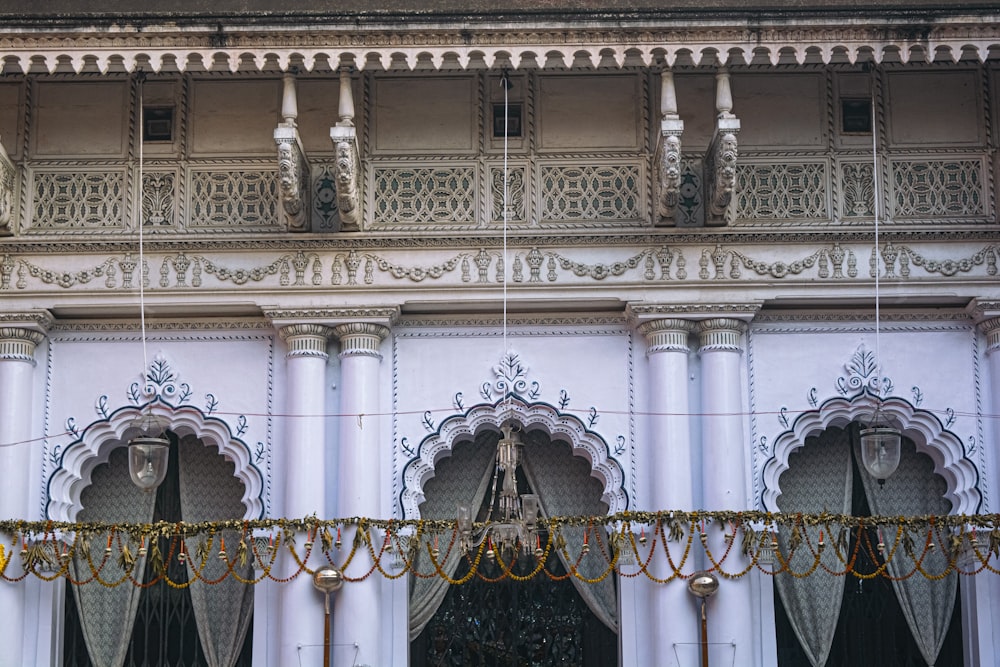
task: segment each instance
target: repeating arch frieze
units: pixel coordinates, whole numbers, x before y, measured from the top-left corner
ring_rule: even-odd
[[[966,448],[961,439],[946,428],[934,413],[916,407],[906,399],[896,396],[881,399],[867,387],[849,397],[836,397],[825,401],[814,410],[799,414],[791,423],[791,427],[777,437],[773,445],[773,453],[763,467],[762,473],[764,489],[761,500],[765,509],[775,510],[781,493],[780,476],[788,467],[789,455],[804,444],[806,438],[832,426],[841,427],[855,421],[869,419],[877,407],[900,428],[904,435],[914,441],[918,451],[927,454],[933,461],[936,473],[945,479],[948,489],[946,496],[951,503],[953,513],[975,514],[983,503],[979,487],[979,471],[968,455]]]
[[[624,472],[618,461],[611,455],[609,447],[602,437],[589,429],[579,418],[561,412],[552,405],[541,402],[527,402],[515,394],[491,403],[484,403],[473,406],[464,412],[445,418],[436,430],[421,442],[414,457],[405,466],[402,474],[403,483],[400,501],[404,518],[420,517],[419,506],[424,501],[423,488],[427,481],[434,476],[436,464],[443,458],[450,456],[456,442],[475,438],[478,433],[488,429],[497,429],[501,423],[512,420],[522,425],[525,430],[542,429],[551,439],[568,441],[575,456],[582,456],[591,464],[593,476],[602,482],[604,490],[601,500],[608,504],[610,514],[626,510],[628,506]]]

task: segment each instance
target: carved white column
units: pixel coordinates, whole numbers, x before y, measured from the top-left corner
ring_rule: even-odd
[[[742,367],[743,335],[748,327],[743,321],[731,318],[713,318],[699,323],[702,382],[702,433],[701,456],[703,496],[701,506],[710,511],[747,509],[746,456],[748,438],[744,432]],[[751,577],[745,576],[738,580],[720,579],[719,592],[708,601],[709,639],[712,645],[713,662],[741,665],[755,664],[753,638]],[[707,526],[708,546],[717,560],[721,558],[728,546],[718,526]],[[738,544],[734,544],[722,567],[728,572],[741,571],[746,561],[742,555]],[[724,644],[735,646],[735,663],[728,657],[733,651]]]
[[[359,322],[339,325],[333,329],[341,344],[340,414],[337,471],[337,517],[381,517],[380,491],[381,487],[379,374],[381,361],[380,344],[391,330],[380,324]],[[339,646],[350,645],[358,647],[354,664],[382,667],[382,646],[389,644],[389,638],[384,636],[380,605],[382,578],[373,576],[361,582],[347,582],[337,595],[334,619],[333,643]],[[370,567],[371,560],[366,551],[358,551],[348,575],[359,576]],[[351,544],[354,536],[353,531],[346,531],[343,537],[345,546]]]
[[[0,470],[5,471],[3,482],[0,486],[0,519],[30,519],[29,486],[31,463],[32,408],[34,357],[36,346],[44,339],[44,334],[38,331],[19,327],[1,327],[0,332]],[[26,608],[25,601],[25,582],[11,583],[0,581],[0,608],[3,612],[4,622],[0,624],[0,664],[21,665],[32,664],[30,651],[25,651],[24,645]],[[8,576],[17,576],[22,570],[17,547],[12,548],[9,536],[2,536],[2,542],[8,550],[6,555],[12,558],[5,571]]]
[[[649,371],[649,437],[646,449],[648,456],[645,462],[650,472],[650,505],[652,510],[695,510],[692,482],[692,462],[689,408],[689,336],[696,326],[693,322],[679,319],[658,319],[643,323],[638,329],[648,341],[647,355]],[[656,630],[653,640],[655,664],[662,667],[678,667],[691,651],[686,650],[699,642],[699,629],[694,614],[690,612],[691,602],[685,581],[679,580],[664,584],[651,584],[651,627]]]
[[[284,517],[300,518],[315,514],[323,518],[327,510],[325,489],[332,483],[326,477],[327,436],[325,426],[327,383],[328,342],[332,329],[318,324],[294,324],[278,329],[287,346],[286,361],[286,388],[284,445],[276,454],[284,462]],[[280,586],[279,664],[286,665],[321,663],[324,631],[323,599],[315,592],[310,576],[301,575]],[[288,568],[294,570],[294,562],[287,562]],[[304,545],[299,544],[299,553],[303,553]],[[310,561],[312,568],[318,564]]]

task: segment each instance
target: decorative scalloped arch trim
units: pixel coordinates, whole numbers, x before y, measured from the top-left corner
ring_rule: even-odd
[[[945,479],[947,486],[946,498],[952,503],[952,514],[976,514],[981,506],[982,498],[978,487],[979,473],[974,463],[968,458],[962,441],[953,433],[945,429],[941,422],[933,413],[916,408],[904,398],[892,397],[881,401],[881,411],[900,424],[903,434],[913,440],[918,450],[932,458],[935,472]],[[805,439],[831,426],[843,427],[852,422],[871,415],[878,404],[877,398],[866,390],[850,398],[834,398],[826,401],[816,410],[800,414],[794,421],[791,428],[776,438],[772,457],[765,463],[762,474],[764,489],[761,500],[764,508],[773,511],[777,510],[777,499],[781,496],[780,477],[787,468],[789,455],[804,444]]]
[[[265,510],[263,499],[264,481],[261,473],[253,463],[251,452],[245,443],[234,436],[226,423],[218,418],[207,416],[200,410],[192,406],[173,407],[158,398],[146,405],[122,407],[106,419],[94,422],[86,427],[79,439],[67,446],[60,458],[59,466],[48,478],[46,516],[51,520],[73,522],[82,508],[81,493],[90,484],[92,471],[98,465],[107,461],[112,449],[123,446],[139,433],[133,423],[146,410],[168,422],[168,428],[179,436],[194,435],[207,446],[213,446],[228,460],[235,464],[235,476],[243,482],[244,494],[242,501],[246,509],[245,518],[254,519],[264,516]]]
[[[474,438],[483,430],[496,430],[504,422],[515,421],[521,424],[525,430],[540,429],[546,432],[551,439],[568,441],[574,455],[584,457],[591,464],[593,476],[604,484],[602,499],[608,506],[611,515],[628,509],[628,497],[624,486],[626,478],[619,462],[611,456],[607,444],[601,436],[589,430],[579,418],[563,413],[547,403],[526,403],[514,395],[492,404],[480,404],[472,407],[464,413],[446,418],[435,433],[430,435],[420,443],[416,457],[409,461],[403,471],[403,489],[399,498],[404,518],[420,518],[419,506],[424,500],[423,487],[434,475],[437,462],[450,455],[456,442]]]

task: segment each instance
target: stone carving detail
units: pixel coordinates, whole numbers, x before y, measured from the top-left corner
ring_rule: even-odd
[[[159,287],[170,288],[170,270],[173,269],[176,280],[175,287],[186,287],[189,268],[191,272],[191,287],[202,287],[202,273],[208,274],[223,282],[229,281],[236,285],[242,285],[251,282],[260,282],[273,275],[279,275],[280,286],[292,285],[290,275],[293,270],[295,275],[294,286],[305,286],[305,274],[311,266],[311,284],[315,286],[321,284],[322,262],[317,254],[299,251],[294,255],[284,255],[265,265],[249,269],[239,268],[235,269],[224,266],[200,255],[189,256],[184,253],[165,257],[161,263]]]
[[[743,220],[756,219],[794,220],[807,219],[824,219],[830,217],[827,202],[827,170],[825,162],[790,164],[742,164],[737,170],[736,186],[740,194],[737,200],[735,218]]]
[[[277,208],[278,192],[278,179],[275,171],[234,170],[230,171],[192,171],[190,177],[190,228],[229,228],[238,226],[255,227],[275,227],[279,225]]]
[[[476,202],[476,175],[474,166],[430,167],[379,167],[374,170],[373,186],[374,202],[373,219],[375,223],[436,223],[445,222],[470,224],[475,222]]]
[[[0,143],[0,235],[8,235],[13,233],[12,227],[15,197],[15,180],[16,170],[2,143]]]
[[[640,218],[641,181],[639,168],[633,165],[553,166],[541,167],[541,218],[546,221],[617,220],[636,220]]]
[[[360,172],[360,159],[355,128],[338,125],[331,128],[331,137],[334,142],[336,157],[334,167],[336,188],[337,206],[340,216],[342,231],[356,231],[360,229],[361,212],[360,191],[358,184]]]
[[[323,231],[333,231],[338,212],[337,201],[337,191],[333,164],[313,164],[314,178],[311,197],[313,213],[318,219],[318,228]]]
[[[681,139],[679,134],[668,134],[664,132],[660,137],[655,158],[657,171],[657,184],[658,190],[657,201],[659,217],[665,222],[675,222],[680,198],[680,190],[682,181],[681,166]]]
[[[705,165],[707,192],[707,208],[706,225],[725,225],[732,221],[732,209],[733,195],[736,184],[736,172],[738,153],[737,134],[739,130],[739,121],[735,119],[719,119],[719,125],[711,145],[706,155]]]
[[[886,276],[891,278],[896,276],[896,261],[899,260],[899,276],[905,278],[909,277],[911,273],[910,264],[921,268],[928,273],[934,273],[949,277],[961,273],[967,273],[977,266],[985,265],[987,276],[996,276],[998,272],[997,261],[1000,254],[1000,245],[986,246],[969,257],[958,259],[946,259],[940,260],[927,258],[908,246],[895,246],[890,242],[885,245],[882,253]]]
[[[175,205],[175,175],[171,173],[154,173],[143,173],[141,212],[142,224],[149,226],[168,226],[173,224]]]
[[[983,163],[978,159],[953,159],[955,160],[892,161],[892,182],[894,190],[894,214],[898,217],[914,217],[947,216],[951,217],[984,216],[986,196],[984,192]]]
[[[678,194],[678,203],[675,220],[677,225],[686,227],[702,225],[704,220],[703,191],[703,161],[701,157],[695,158],[683,158],[681,164],[681,179]]]
[[[438,265],[427,267],[404,267],[390,262],[374,255],[367,255],[366,259],[374,263],[380,271],[386,272],[396,279],[408,279],[412,282],[421,282],[426,279],[438,279],[456,269],[462,261],[468,259],[468,255],[462,253]],[[468,282],[469,278],[465,278],[463,282]]]
[[[288,231],[309,231],[309,196],[310,170],[308,161],[299,141],[299,135],[293,123],[280,123],[274,133],[278,156],[278,169],[282,206],[288,219]]]
[[[507,221],[521,223],[527,221],[525,206],[525,169],[521,167],[508,167],[507,178]],[[491,221],[496,222],[502,222],[504,218],[503,204],[504,200],[503,168],[491,167]]]
[[[845,250],[835,243],[832,247],[819,249],[807,257],[787,263],[780,261],[769,263],[752,259],[738,250],[726,249],[719,245],[711,252],[707,249],[703,250],[700,262],[700,278],[704,280],[712,279],[708,266],[714,266],[714,279],[719,280],[727,278],[738,279],[742,277],[741,266],[761,276],[780,279],[792,275],[796,275],[817,266],[817,278],[842,278],[846,275],[852,278],[857,276],[856,260],[853,251]],[[844,262],[847,258],[847,270],[844,272]],[[728,263],[728,273],[726,269]]]
[[[76,230],[93,229],[120,228],[123,224],[124,194],[124,177],[121,171],[96,170],[90,171],[81,170],[52,172],[36,171],[33,178],[33,190],[34,196],[32,222],[32,228],[47,230],[60,229],[72,229]]]
[[[556,266],[571,272],[578,277],[589,277],[595,280],[602,280],[606,278],[620,276],[641,266],[643,270],[643,279],[647,281],[662,280],[671,280],[671,266],[676,258],[676,278],[686,279],[685,262],[682,251],[664,246],[657,249],[647,249],[625,260],[606,264],[589,264],[575,261],[554,252],[543,253],[536,247],[527,253],[525,260],[529,267],[529,275],[528,282],[542,282],[541,273],[542,265],[547,257],[548,270],[546,280],[554,283],[557,279]],[[515,282],[522,282],[523,276],[514,277]],[[519,254],[515,260],[521,260]]]
[[[841,168],[841,186],[843,194],[843,203],[840,216],[844,218],[859,217],[874,217],[874,190],[873,167],[872,163],[842,163]]]

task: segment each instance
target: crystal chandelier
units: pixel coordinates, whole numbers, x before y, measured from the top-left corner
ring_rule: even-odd
[[[537,494],[519,495],[517,491],[517,471],[522,461],[524,445],[511,423],[504,423],[501,427],[503,436],[497,444],[494,472],[491,487],[489,510],[485,522],[476,525],[469,507],[460,504],[457,517],[461,548],[466,553],[486,542],[486,555],[488,559],[495,559],[498,549],[501,554],[512,553],[518,549],[527,554],[540,552],[536,530],[539,506]]]

